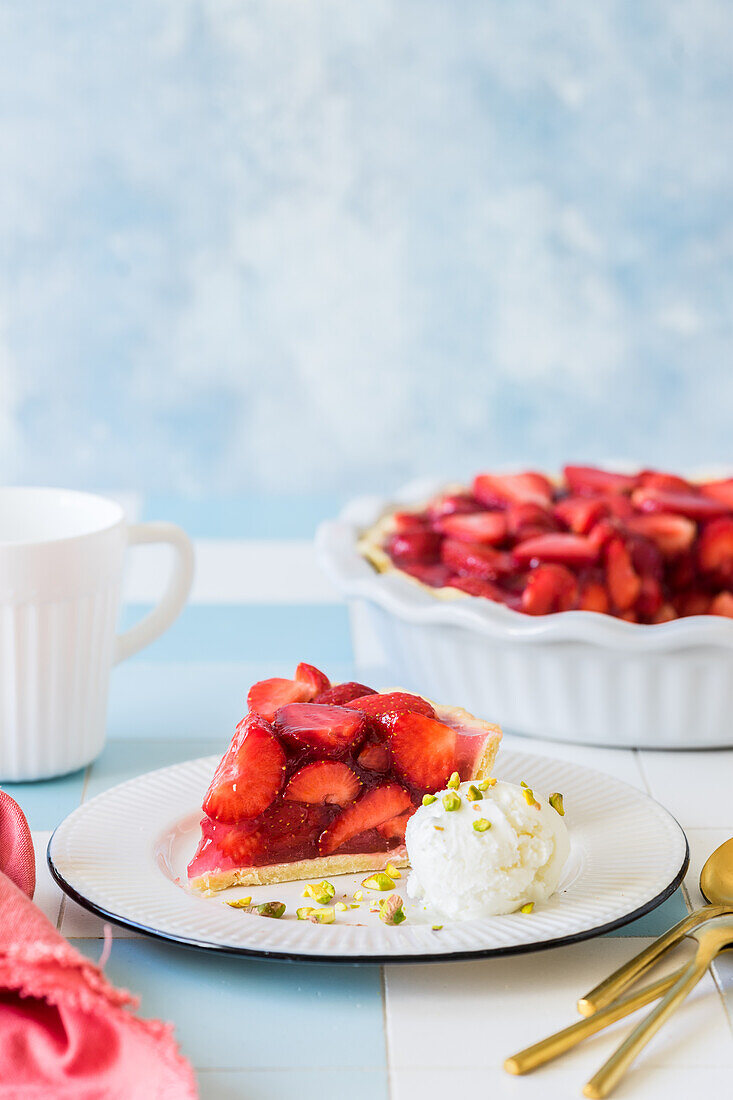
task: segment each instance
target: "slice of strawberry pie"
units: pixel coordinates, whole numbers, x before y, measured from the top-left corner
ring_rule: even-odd
[[[293,680],[276,678],[255,683],[248,695],[248,713],[239,725],[204,798],[200,842],[188,868],[189,883],[198,890],[218,890],[234,885],[254,885],[383,868],[388,862],[405,865],[405,823],[427,794],[442,789],[455,771],[462,780],[489,777],[502,734],[498,727],[476,719],[461,708],[438,706],[421,697],[398,690],[379,693],[360,683],[331,684],[325,675],[312,666],[300,664]]]

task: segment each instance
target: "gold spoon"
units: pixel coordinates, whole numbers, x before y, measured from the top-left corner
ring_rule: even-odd
[[[579,1008],[587,1017],[506,1059],[503,1067],[512,1074],[527,1073],[572,1048],[584,1039],[664,994],[669,994],[613,1056],[586,1087],[586,1095],[594,1097],[606,1095],[642,1047],[703,975],[712,958],[728,941],[717,932],[708,942],[704,952],[701,943],[695,959],[672,974],[620,1000],[615,999],[621,991],[647,971],[662,954],[685,936],[694,933],[700,925],[717,917],[733,917],[733,838],[717,848],[708,859],[701,873],[700,888],[707,901],[714,902],[687,916],[665,934],[623,966],[578,1002]],[[646,1029],[640,1043],[636,1041],[630,1056],[627,1048],[642,1027]],[[610,1077],[611,1066],[623,1052],[623,1066],[614,1070],[613,1081]],[[661,1015],[651,1031],[648,1021]],[[726,923],[733,940],[733,924]],[[707,959],[703,965],[703,953]],[[714,946],[713,954],[707,957]]]

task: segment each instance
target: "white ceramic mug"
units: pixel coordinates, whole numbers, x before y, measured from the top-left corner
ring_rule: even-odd
[[[120,504],[88,493],[48,488],[0,488],[0,781],[34,780],[65,774],[95,759],[104,743],[110,667],[148,645],[171,625],[186,603],[193,577],[193,547],[183,530],[169,523],[127,524]],[[175,550],[175,563],[168,587],[157,606],[128,631],[116,636],[125,550],[130,544],[168,542]]]

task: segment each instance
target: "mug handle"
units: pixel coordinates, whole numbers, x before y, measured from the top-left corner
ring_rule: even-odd
[[[114,660],[115,664],[129,657],[151,643],[169,627],[182,611],[191,590],[194,570],[194,551],[191,541],[180,527],[166,522],[150,522],[128,526],[127,532],[128,546],[155,543],[169,543],[177,553],[168,586],[159,603],[135,625],[116,637]]]

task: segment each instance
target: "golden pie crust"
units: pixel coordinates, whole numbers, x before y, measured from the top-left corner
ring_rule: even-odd
[[[189,886],[195,891],[211,893],[233,886],[249,886],[270,885],[283,882],[381,870],[390,862],[397,867],[408,866],[406,849],[403,845],[386,852],[340,854],[273,865],[234,868],[226,871],[211,872],[189,880]],[[470,728],[472,724],[488,735],[482,756],[471,778],[477,781],[491,777],[502,734],[500,726],[477,720],[462,708],[441,706],[428,700],[434,708],[439,719],[448,723]],[[406,690],[398,688],[392,688],[383,693]]]

